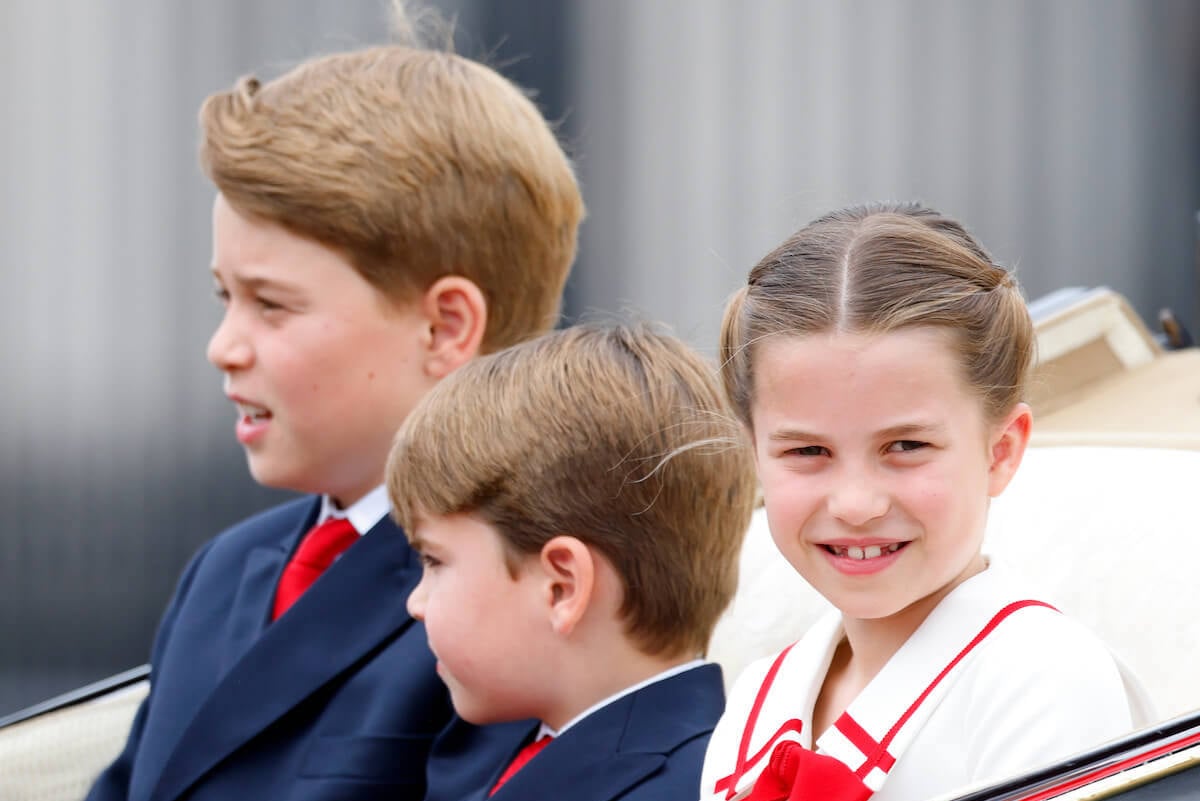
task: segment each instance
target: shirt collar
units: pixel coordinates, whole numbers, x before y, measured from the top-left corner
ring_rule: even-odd
[[[361,536],[381,521],[390,510],[390,506],[385,485],[381,484],[348,508],[343,510],[336,507],[329,495],[323,495],[317,524],[322,523],[331,518],[347,518]]]

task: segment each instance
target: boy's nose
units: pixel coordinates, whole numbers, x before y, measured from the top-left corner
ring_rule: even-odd
[[[863,476],[845,478],[829,491],[827,506],[830,513],[833,517],[851,526],[861,527],[886,514],[890,507],[890,499],[888,493],[881,487]]]
[[[240,334],[230,312],[226,311],[208,343],[206,353],[208,360],[216,367],[224,372],[249,366],[253,358],[253,351],[247,340]]]
[[[416,620],[423,620],[425,607],[426,595],[424,584],[424,579],[422,579],[409,595],[407,600],[406,607],[409,614]]]

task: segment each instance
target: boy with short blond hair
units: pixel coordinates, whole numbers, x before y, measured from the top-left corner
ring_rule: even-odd
[[[470,279],[490,302],[483,349],[490,352],[551,328],[557,322],[561,293],[576,250],[576,232],[584,210],[572,167],[542,115],[520,89],[488,67],[449,52],[400,46],[383,46],[317,58],[266,84],[248,75],[230,90],[209,96],[201,108],[201,164],[226,201],[243,215],[270,222],[341,252],[360,275],[384,296],[400,303],[420,297],[439,278],[452,274]]]
[[[388,459],[388,488],[394,511],[426,566],[421,582],[408,599],[409,611],[423,623],[458,715],[477,725],[532,718],[536,722],[507,727],[509,760],[497,764],[469,794],[460,788],[456,798],[536,799],[567,798],[591,801],[696,797],[704,752],[724,702],[720,668],[700,661],[718,617],[735,592],[739,548],[750,517],[756,489],[750,452],[723,399],[713,368],[678,340],[642,326],[586,326],[560,331],[476,361],[436,387],[407,419]]]
[[[149,696],[136,717],[125,750],[92,788],[91,801],[213,801],[237,798],[351,801],[376,797],[417,801],[425,795],[427,757],[453,713],[420,624],[389,599],[409,592],[419,580],[420,563],[388,515],[383,471],[393,434],[425,391],[474,357],[552,328],[584,209],[571,166],[543,117],[522,91],[488,68],[453,54],[397,44],[317,58],[266,84],[249,77],[206,101],[201,111],[203,167],[218,189],[213,212],[213,277],[225,313],[208,346],[208,358],[224,375],[224,391],[237,408],[236,435],[258,482],[310,494],[237,524],[204,546],[187,567],[155,640]],[[438,752],[455,771],[498,758],[483,747],[466,753],[451,741]]]

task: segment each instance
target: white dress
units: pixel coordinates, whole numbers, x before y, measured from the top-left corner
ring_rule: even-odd
[[[839,612],[826,614],[794,647],[750,665],[737,680],[706,754],[701,784],[703,801],[745,798],[782,742],[798,743],[808,753],[836,759],[848,782],[846,793],[821,785],[821,801],[870,797],[874,801],[924,801],[938,794],[1000,779],[1049,763],[1149,724],[1154,719],[1149,700],[1138,681],[1094,634],[1056,610],[1026,595],[995,564],[950,592],[831,727],[819,735],[813,750],[812,712],[835,649],[844,636]]]

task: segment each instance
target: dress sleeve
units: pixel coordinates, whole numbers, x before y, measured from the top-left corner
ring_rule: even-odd
[[[1128,733],[1134,728],[1131,701],[1117,664],[1108,648],[1086,628],[1056,611],[1031,609],[1019,625],[999,628],[976,656],[970,673],[963,677],[963,715],[969,774],[975,782],[995,781],[1051,763]]]

